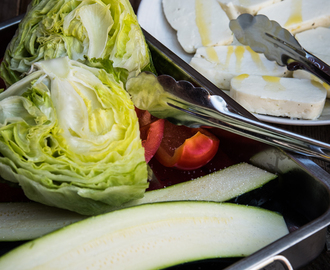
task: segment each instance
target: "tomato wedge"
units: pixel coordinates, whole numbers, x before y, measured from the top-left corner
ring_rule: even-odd
[[[217,153],[219,145],[219,140],[216,136],[204,129],[200,128],[190,128],[183,126],[177,126],[165,120],[165,126],[163,139],[155,155],[156,159],[165,167],[175,167],[184,170],[193,170],[201,167],[208,163],[215,155]]]
[[[145,159],[147,164],[155,154],[161,143],[163,137],[164,127],[164,119],[159,119],[153,116],[147,111],[141,110],[136,107],[136,112],[139,119],[140,133],[140,137],[142,141],[142,145],[145,151]]]

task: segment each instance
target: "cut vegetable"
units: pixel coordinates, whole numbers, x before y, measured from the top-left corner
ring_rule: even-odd
[[[253,207],[230,204],[223,204],[211,202],[169,202],[144,205],[117,211],[84,220],[41,238],[25,244],[10,252],[0,258],[0,269],[101,269],[130,269],[134,264],[134,269],[158,269],[185,262],[217,257],[230,257],[245,256],[254,252],[287,234],[288,230],[282,216],[271,211]]]
[[[17,241],[34,239],[41,236],[58,229],[86,218],[87,217],[67,210],[47,206],[37,203],[32,202],[30,203],[0,203],[0,241]]]
[[[278,176],[246,163],[241,163],[197,179],[174,185],[167,188],[150,191],[146,192],[144,198],[131,201],[123,205],[122,208],[149,203],[165,201],[194,200],[215,201],[220,202],[225,201],[262,186]],[[30,240],[77,221],[85,217],[72,212],[58,209],[54,212],[53,208],[33,203],[5,203],[0,205],[0,241]],[[115,208],[108,208],[109,212]]]
[[[164,134],[159,147],[156,153],[155,157],[164,167],[175,167],[184,170],[192,170],[200,168],[208,163],[217,153],[219,146],[219,139],[206,129],[200,128],[191,128],[181,125],[179,126],[169,122],[170,121],[165,121]]]
[[[159,189],[147,192],[143,198],[134,200],[124,204],[125,207],[149,203],[165,201],[188,200],[198,200],[222,202],[233,198],[252,190],[262,186],[268,182],[278,177],[274,174],[273,174],[247,163],[241,163],[196,179],[171,186],[163,189]]]

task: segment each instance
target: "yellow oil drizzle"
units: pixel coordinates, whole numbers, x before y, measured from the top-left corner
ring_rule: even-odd
[[[321,84],[320,82],[313,80],[311,80],[312,85],[322,90],[325,88],[326,89],[328,88],[325,86],[329,86],[328,87],[330,86],[325,83],[323,83]]]
[[[250,51],[251,57],[252,59],[259,68],[261,70],[267,71],[265,70],[267,70],[264,64],[261,60],[260,55],[252,50],[248,45],[246,48],[249,53]]]
[[[243,81],[241,80],[243,80],[249,77],[249,74],[241,74],[237,76],[236,75],[235,79]]]
[[[219,64],[221,64],[216,51],[214,48],[215,47],[206,47],[206,52],[208,59],[212,62]]]
[[[230,63],[230,61],[232,54],[233,56],[234,51],[234,47],[232,46],[228,46],[227,48],[227,52],[225,64],[227,67]]]
[[[280,77],[270,76],[262,76],[262,77],[266,82],[273,83],[279,83],[281,78]]]
[[[322,84],[324,88],[328,91],[330,90],[330,85],[324,82],[322,83],[324,84]]]
[[[242,82],[249,77],[249,74],[241,74],[239,75],[235,77],[234,76],[235,81],[235,85],[237,86],[233,87],[238,89],[241,88]]]
[[[285,90],[285,88],[280,82],[281,78],[280,77],[270,76],[262,76],[262,77],[267,83],[265,87],[265,90],[270,91],[275,91],[273,92],[281,91]]]
[[[205,5],[207,5],[207,3],[205,3],[205,0],[195,0],[196,19],[196,24],[198,28],[199,33],[201,38],[202,44],[204,46],[211,44],[210,31],[207,21],[204,19],[209,17],[209,14],[207,14],[207,9],[206,11]]]
[[[293,0],[292,3],[291,9],[291,13],[287,21],[284,25],[284,27],[286,27],[290,26],[294,24],[297,24],[303,21],[302,14],[302,0]]]
[[[245,48],[244,46],[237,46],[235,50],[236,62],[236,72],[239,73],[240,73],[242,64],[243,56],[244,56]]]

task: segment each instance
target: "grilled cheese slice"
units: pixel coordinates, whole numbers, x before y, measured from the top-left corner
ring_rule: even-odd
[[[313,54],[329,65],[330,63],[330,28],[319,27],[318,28],[309,30],[301,33],[296,34],[295,36],[298,41],[304,49]],[[293,72],[293,78],[300,78],[313,80],[318,82],[322,84],[326,88],[327,92],[327,97],[330,98],[330,86],[317,77],[310,73],[306,71],[302,70],[297,70]]]
[[[291,75],[287,68],[278,66],[275,62],[267,60],[265,56],[262,54],[255,53],[249,46],[217,46],[215,47],[203,47],[198,49],[190,64],[193,67],[220,88],[226,90],[230,90],[230,80],[234,77],[245,73],[259,75],[279,76],[279,77]]]
[[[163,0],[163,8],[165,16],[171,27],[177,31],[177,37],[180,44],[187,53],[194,53],[196,49],[203,46],[227,45],[233,42],[233,35],[229,27],[229,20],[226,14],[221,7],[217,0],[187,0],[183,1],[173,0]]]
[[[259,10],[273,4],[282,1],[280,0],[217,0],[229,18],[230,19],[236,19],[240,14],[244,13],[248,13],[254,15],[256,15]]]
[[[260,114],[269,115],[312,120],[316,119],[321,115],[326,99],[326,90],[321,84],[307,79],[283,78],[268,76],[251,76],[244,74],[231,79],[231,83],[230,96],[244,107],[251,112]]]
[[[286,0],[264,8],[259,11],[258,14],[262,14],[267,16],[271,20],[277,21],[281,26],[289,30],[293,34],[304,31],[321,26],[328,27],[330,26],[330,0]]]

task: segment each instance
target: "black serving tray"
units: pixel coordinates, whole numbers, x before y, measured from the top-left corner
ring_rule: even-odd
[[[330,175],[309,159],[299,155],[293,155],[279,149],[256,142],[249,146],[242,136],[241,145],[237,145],[237,136],[234,143],[230,137],[221,139],[225,148],[221,149],[236,162],[249,161],[252,156],[255,165],[277,174],[279,179],[274,184],[235,199],[234,202],[255,205],[277,211],[282,213],[290,230],[289,234],[246,258],[232,258],[205,260],[176,266],[168,269],[287,269],[291,266],[296,269],[308,263],[319,255],[324,250],[327,227],[330,223]],[[196,85],[200,85],[197,74],[196,78],[185,70],[179,58],[156,40],[146,34],[148,46],[153,57],[155,66],[159,74],[165,73],[171,75],[175,78],[188,80]],[[22,17],[21,16],[0,24],[0,59],[3,55],[7,45],[13,36]],[[12,243],[1,242],[0,247],[2,253],[7,251],[22,243]],[[271,261],[275,262],[269,265]]]

